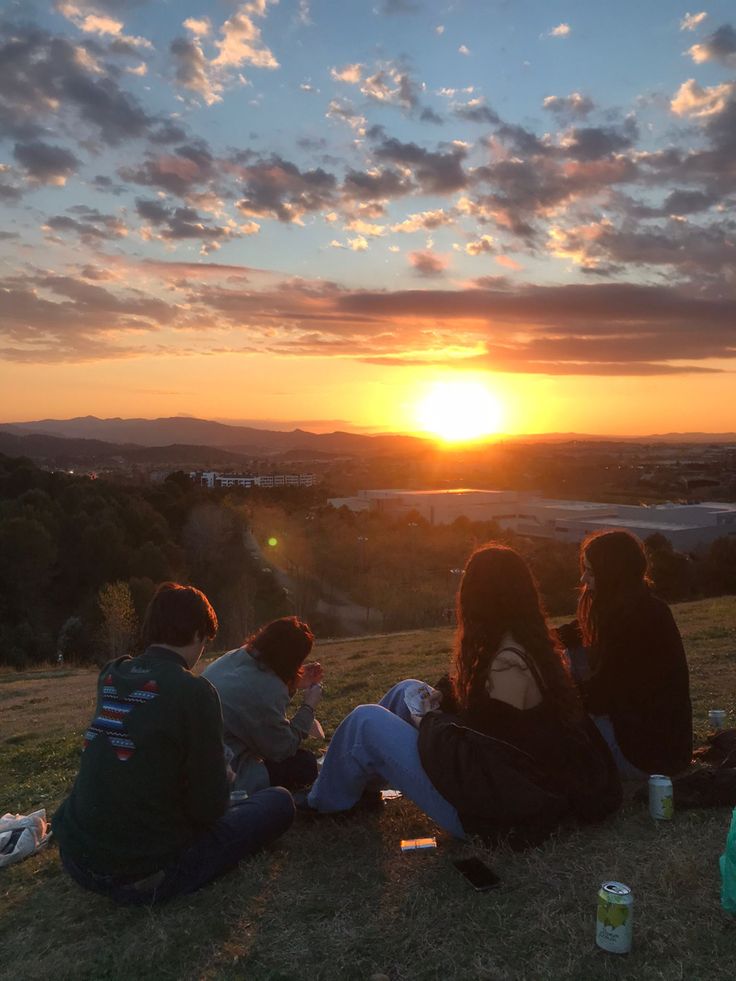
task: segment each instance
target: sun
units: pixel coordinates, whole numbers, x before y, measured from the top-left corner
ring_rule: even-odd
[[[499,432],[504,414],[500,402],[481,381],[459,380],[436,382],[424,397],[417,403],[415,413],[419,428],[424,432],[431,433],[448,442],[458,442],[475,440]]]

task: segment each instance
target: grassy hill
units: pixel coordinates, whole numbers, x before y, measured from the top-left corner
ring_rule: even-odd
[[[620,979],[636,981],[732,981],[736,946],[736,920],[720,911],[717,858],[724,846],[729,810],[681,812],[670,825],[655,825],[642,807],[633,804],[600,828],[564,831],[540,848],[520,855],[457,842],[440,833],[437,853],[400,854],[400,838],[438,832],[408,801],[392,801],[377,815],[299,823],[272,849],[201,892],[155,910],[124,910],[79,889],[61,871],[55,847],[0,874],[0,978],[116,979],[171,978],[338,981],[345,979],[529,981]],[[87,670],[0,675],[0,809],[25,812],[44,805],[51,813],[75,775],[81,738],[93,705],[95,675]],[[434,680],[445,667],[453,635],[444,629],[321,643],[318,654],[327,671],[326,697],[319,713],[328,735],[353,705],[375,699],[398,678],[412,676]],[[690,661],[696,735],[705,735],[707,708],[726,707],[730,725],[736,725],[736,597],[675,606]],[[635,894],[634,952],[625,958],[604,954],[593,945],[596,891],[606,878],[629,882]],[[492,864],[503,879],[501,890],[477,895],[453,869],[451,859],[475,854]]]

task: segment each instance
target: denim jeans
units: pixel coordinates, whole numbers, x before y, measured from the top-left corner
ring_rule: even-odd
[[[308,796],[309,805],[321,812],[328,813],[348,810],[356,804],[367,786],[381,785],[399,790],[442,828],[458,838],[466,837],[456,810],[435,788],[422,768],[418,751],[418,731],[411,721],[411,716],[404,700],[405,686],[418,683],[411,679],[394,686],[381,700],[380,704],[359,705],[341,722],[331,740],[320,774]]]
[[[269,776],[271,786],[279,786],[294,791],[310,787],[317,778],[319,771],[315,755],[310,751],[300,748],[291,758],[278,762],[264,760]]]
[[[82,887],[107,896],[116,902],[128,905],[150,905],[193,892],[237,865],[240,860],[254,853],[280,836],[292,825],[295,811],[291,794],[282,787],[273,787],[258,792],[239,804],[233,806],[206,831],[202,834],[169,866],[133,885],[122,877],[99,875],[76,865],[70,858],[62,853],[62,862],[69,875]]]

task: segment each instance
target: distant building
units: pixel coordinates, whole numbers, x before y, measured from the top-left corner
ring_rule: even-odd
[[[398,515],[416,512],[432,524],[449,524],[460,516],[476,521],[494,520],[503,528],[522,535],[577,543],[589,533],[605,529],[624,528],[644,539],[655,533],[663,534],[676,548],[689,549],[708,544],[718,538],[736,534],[736,503],[707,502],[690,505],[671,504],[640,506],[546,499],[526,492],[484,490],[459,488],[451,490],[432,490],[424,491],[393,489],[360,491],[356,497],[331,499],[329,503],[335,507],[345,506],[354,511],[373,510]]]
[[[192,481],[208,488],[220,488],[240,487],[248,489],[255,487],[267,488],[282,487],[311,487],[318,482],[317,474],[311,473],[287,474],[246,474],[224,473],[213,471],[190,471],[189,476]]]

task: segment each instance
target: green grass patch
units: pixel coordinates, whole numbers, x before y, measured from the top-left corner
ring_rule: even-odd
[[[346,979],[528,981],[676,981],[733,981],[736,920],[720,912],[718,862],[730,816],[727,809],[678,813],[670,826],[654,825],[643,808],[631,803],[611,821],[592,829],[565,829],[542,847],[522,854],[455,842],[440,833],[437,853],[400,854],[399,839],[437,831],[409,801],[388,802],[381,814],[298,823],[276,846],[202,892],[159,909],[127,910],[77,888],[61,871],[54,847],[0,874],[0,979],[248,979],[252,981],[342,981]],[[347,711],[360,702],[374,700],[404,675],[435,680],[446,668],[452,633],[443,629],[320,644],[315,652],[326,668],[326,695],[318,713],[329,735]],[[675,609],[690,661],[696,733],[705,734],[707,708],[724,707],[736,725],[736,597],[681,605]],[[80,749],[80,732],[70,730],[53,739],[25,734],[2,742],[0,806],[7,810],[53,809],[74,778]],[[630,883],[635,893],[634,951],[625,957],[604,954],[594,946],[595,895],[601,882],[612,877]],[[498,891],[477,895],[452,868],[451,859],[474,854],[494,865],[504,882]]]

